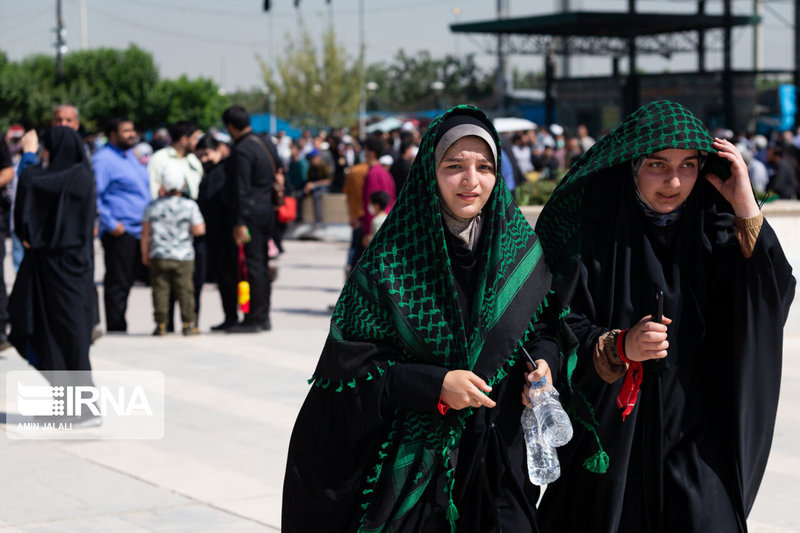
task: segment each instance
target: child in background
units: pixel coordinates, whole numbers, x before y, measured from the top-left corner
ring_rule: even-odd
[[[149,204],[145,211],[142,224],[141,247],[143,263],[149,267],[156,327],[153,336],[165,336],[170,292],[174,292],[179,300],[184,335],[199,335],[196,320],[193,276],[194,258],[193,236],[204,235],[205,224],[197,203],[181,194],[185,186],[185,180],[181,168],[176,165],[168,165],[163,169],[160,197]]]
[[[374,215],[374,216],[370,224],[369,233],[364,238],[364,246],[366,247],[375,235],[380,227],[386,219],[389,211],[387,208],[391,199],[388,193],[381,190],[373,192],[370,196],[370,208]]]

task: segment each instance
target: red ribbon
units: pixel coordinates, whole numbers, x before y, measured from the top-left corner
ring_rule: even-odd
[[[640,388],[643,378],[643,370],[641,362],[631,361],[625,356],[624,349],[624,340],[629,330],[623,330],[617,335],[616,344],[616,348],[617,354],[623,362],[628,363],[628,368],[620,391],[617,397],[617,404],[619,408],[624,408],[622,415],[623,422],[627,415],[631,413],[637,401]]]
[[[243,243],[238,246],[238,259],[239,277],[239,281],[249,281],[246,264],[246,256]]]
[[[449,410],[449,406],[440,399],[437,406],[438,411],[443,415],[445,415],[448,411]]]

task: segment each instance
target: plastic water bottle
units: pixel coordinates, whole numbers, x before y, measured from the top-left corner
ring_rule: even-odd
[[[525,407],[521,419],[521,423],[525,439],[528,471],[529,477],[532,483],[539,486],[549,484],[560,477],[560,466],[555,448],[546,444],[542,440],[538,422],[532,408]]]
[[[544,443],[554,447],[564,446],[572,437],[573,429],[569,417],[562,407],[558,397],[558,392],[553,388],[547,386],[547,381],[544,377],[531,383],[530,388],[529,398],[540,427],[542,439]]]

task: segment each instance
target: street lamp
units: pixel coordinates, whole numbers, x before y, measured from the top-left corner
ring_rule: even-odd
[[[455,58],[460,59],[459,32],[453,32],[455,40]],[[454,7],[451,11],[454,17],[454,22],[458,24],[458,19],[462,12],[461,7]]]
[[[445,88],[445,83],[439,80],[435,80],[437,81],[432,82],[430,86],[431,90],[433,90],[435,94],[435,105],[438,111],[441,107],[441,96]]]
[[[366,105],[368,96],[360,98],[359,121],[359,137],[362,142],[366,139]],[[372,91],[377,90],[378,84],[373,81],[369,81],[363,86],[361,90]]]
[[[370,101],[374,94],[379,88],[379,84],[373,81],[370,81],[365,84],[365,88],[367,92],[366,100],[365,105],[365,110],[368,110]]]

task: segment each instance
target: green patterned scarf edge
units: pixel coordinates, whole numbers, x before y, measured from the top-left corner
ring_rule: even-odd
[[[437,433],[444,427],[440,423],[436,430],[426,435],[426,441],[442,442],[446,443],[439,451],[447,480],[445,488],[448,499],[448,507],[446,513],[446,517],[451,527],[451,533],[455,533],[459,516],[459,511],[453,500],[453,491],[455,483],[455,467],[450,460],[450,451],[456,447],[460,441],[463,430],[466,426],[467,419],[474,414],[474,408],[469,407],[459,412],[454,423],[447,426],[448,434],[444,438]],[[385,440],[378,448],[378,461],[370,470],[365,480],[365,487],[362,491],[363,500],[361,506],[363,512],[360,522],[359,533],[372,533],[384,529],[364,529],[363,525],[367,517],[367,511],[370,504],[369,497],[373,494],[384,467],[384,462],[388,457],[388,450],[395,442],[398,430],[397,424],[400,417],[395,416],[391,429]],[[517,348],[504,362],[486,383],[493,388],[509,376],[513,368],[521,358],[521,347],[525,345],[533,333],[533,326],[540,318],[549,305],[548,297],[554,293],[551,289],[548,294],[540,304],[531,320],[531,325],[517,342]],[[560,316],[564,317],[569,310],[562,310]]]

